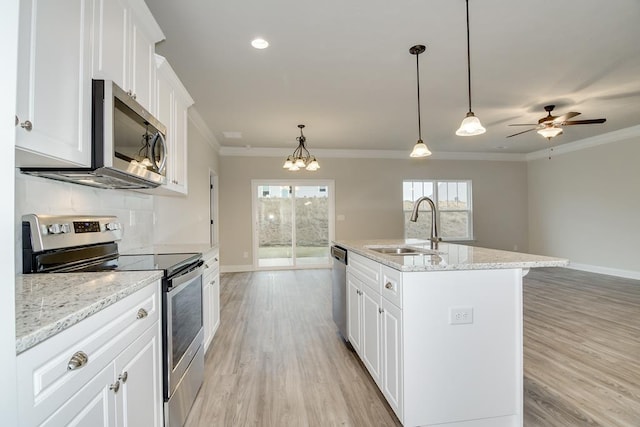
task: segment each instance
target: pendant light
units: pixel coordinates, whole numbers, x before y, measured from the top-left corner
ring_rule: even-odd
[[[419,62],[418,57],[421,53],[425,52],[426,48],[424,45],[415,45],[410,48],[409,51],[412,55],[416,55],[417,84],[418,122],[418,128],[419,138],[412,151],[409,157],[426,157],[432,154],[425,143],[423,141],[421,137],[421,123],[420,100],[419,73]]]
[[[306,140],[302,130],[306,125],[301,124],[297,126],[300,130],[300,136],[295,139],[300,143],[294,151],[292,155],[288,156],[282,168],[292,171],[297,171],[304,168],[309,171],[315,171],[320,168],[320,166],[315,157],[310,154],[305,145]]]
[[[468,0],[466,0],[466,13],[467,35],[467,51],[468,73],[468,92],[469,110],[462,122],[460,128],[456,131],[456,135],[461,136],[473,136],[482,134],[486,132],[486,130],[482,125],[479,120],[474,114],[471,107],[471,77],[470,54],[469,16],[469,9]]]

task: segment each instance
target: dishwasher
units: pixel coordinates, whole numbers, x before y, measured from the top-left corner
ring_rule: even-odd
[[[331,248],[331,257],[333,258],[332,277],[332,297],[333,319],[343,340],[348,344],[347,317],[347,285],[346,278],[347,256],[347,249],[334,245]]]

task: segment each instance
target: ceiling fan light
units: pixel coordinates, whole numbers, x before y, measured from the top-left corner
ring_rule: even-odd
[[[541,129],[538,130],[537,133],[548,139],[550,139],[559,135],[563,132],[562,128],[554,126],[549,126],[551,127],[545,127]]]
[[[410,157],[414,158],[418,158],[430,156],[432,154],[425,143],[421,140],[418,140],[416,144],[414,146],[412,151],[410,155]]]
[[[460,127],[456,132],[456,135],[461,136],[473,136],[482,134],[486,132],[486,129],[482,125],[479,119],[475,116],[473,112],[468,112],[466,117],[463,120]]]

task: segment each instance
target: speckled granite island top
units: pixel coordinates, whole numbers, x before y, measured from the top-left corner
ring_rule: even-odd
[[[15,306],[16,310],[16,354],[21,353],[99,311],[154,282],[162,277],[162,271],[137,271],[131,272],[56,273],[17,275],[16,282]]]
[[[475,270],[521,268],[526,269],[540,267],[560,267],[569,265],[568,259],[528,254],[441,242],[438,244],[437,254],[403,255],[394,255],[384,254],[371,250],[370,247],[381,247],[408,246],[426,250],[430,250],[430,242],[416,239],[396,239],[394,240],[371,240],[335,241],[334,243],[350,251],[366,257],[397,270],[409,272],[453,270]]]

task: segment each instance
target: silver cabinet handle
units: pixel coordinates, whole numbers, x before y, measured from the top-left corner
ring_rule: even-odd
[[[31,122],[28,120],[25,121],[21,123],[20,124],[21,127],[28,131],[31,131],[32,129],[32,122]]]
[[[388,289],[393,289],[393,284],[391,282],[387,282],[385,285],[385,288]]]
[[[140,308],[137,313],[137,319],[142,319],[147,317],[148,316],[148,312],[143,308]]]
[[[114,393],[117,393],[119,391],[120,385],[120,381],[116,381],[116,382],[110,385],[109,388],[109,389],[114,391]]]
[[[118,380],[122,381],[123,384],[126,383],[126,382],[128,378],[128,373],[129,372],[125,371],[123,373],[118,376]]]
[[[88,363],[88,355],[81,351],[77,351],[79,352],[74,353],[67,365],[67,370],[70,371],[75,370],[80,368]]]

